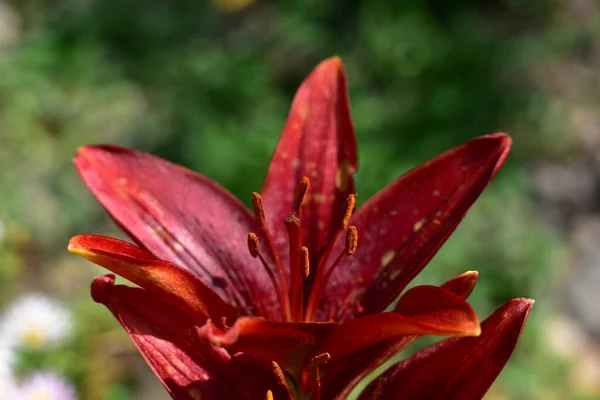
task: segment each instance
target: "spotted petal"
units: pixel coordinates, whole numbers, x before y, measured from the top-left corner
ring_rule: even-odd
[[[382,399],[396,398],[401,394],[402,398],[453,400],[474,400],[482,398],[503,368],[514,349],[533,304],[533,300],[523,299],[513,299],[502,306],[482,323],[482,333],[479,337],[465,338],[451,338],[423,350],[388,370],[371,384],[361,395],[361,399]]]
[[[257,224],[242,203],[217,184],[204,177],[184,168],[148,154],[109,145],[83,147],[75,158],[76,166],[85,183],[99,201],[117,222],[139,244],[158,257],[184,267],[198,276],[215,290],[222,298],[235,305],[241,314],[257,314],[271,318],[278,318],[279,310],[275,307],[276,295],[266,271],[248,254],[247,239],[248,232],[255,232],[262,238]],[[272,258],[267,247],[262,253],[268,260]]]
[[[305,176],[310,179],[310,186],[306,200],[302,209],[303,242],[311,251],[312,262],[317,260],[334,233],[346,198],[349,194],[354,192],[354,181],[353,176],[357,169],[357,153],[354,132],[350,117],[346,78],[341,60],[336,56],[320,63],[301,85],[296,94],[286,123],[270,164],[262,191],[266,211],[267,222],[283,260],[287,259],[288,249],[287,236],[283,222],[290,212],[294,211],[294,200],[301,178]]]
[[[357,226],[360,237],[360,244],[355,254],[334,270],[320,315],[322,320],[334,314],[342,307],[343,314],[338,314],[338,319],[350,318],[356,310],[338,305],[358,301],[366,314],[376,313],[384,309],[421,270],[436,253],[495,174],[507,156],[512,140],[505,134],[497,133],[473,139],[408,172],[369,200],[353,216],[350,223]],[[359,279],[368,289],[358,289],[354,283]]]

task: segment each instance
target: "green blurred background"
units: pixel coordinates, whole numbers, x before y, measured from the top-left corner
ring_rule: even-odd
[[[88,294],[90,279],[104,271],[66,252],[69,237],[79,233],[120,234],[76,176],[71,160],[77,146],[104,141],[148,151],[191,168],[219,182],[247,203],[251,192],[259,189],[296,87],[319,61],[334,54],[343,57],[349,79],[352,112],[359,145],[358,193],[363,201],[408,169],[472,137],[496,131],[510,132],[515,142],[512,156],[455,234],[417,281],[435,284],[467,270],[480,270],[480,282],[470,300],[482,318],[511,297],[533,297],[537,301],[516,353],[489,395],[489,399],[596,399],[600,397],[600,358],[593,338],[598,332],[567,294],[572,275],[595,268],[593,262],[580,266],[581,252],[579,222],[595,220],[598,208],[595,199],[600,144],[599,121],[600,12],[594,0],[561,1],[477,0],[303,0],[281,1],[254,0],[101,0],[0,0],[0,220],[4,233],[0,241],[0,307],[28,290],[42,290],[66,302],[76,315],[75,335],[58,349],[21,353],[17,369],[47,368],[57,371],[76,384],[81,399],[162,399],[166,398],[126,335],[103,307],[92,302]]]

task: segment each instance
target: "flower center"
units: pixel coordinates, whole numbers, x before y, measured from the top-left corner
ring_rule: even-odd
[[[272,283],[281,309],[281,313],[283,321],[302,321],[311,322],[315,321],[319,303],[327,287],[328,282],[334,270],[345,256],[351,256],[357,248],[358,236],[356,227],[347,225],[355,207],[356,199],[354,194],[348,196],[343,208],[337,229],[326,247],[314,272],[314,279],[311,286],[305,285],[307,279],[311,271],[309,249],[302,244],[302,228],[301,224],[302,206],[306,198],[310,183],[308,178],[304,176],[301,180],[294,202],[294,210],[285,220],[288,236],[290,260],[289,271],[289,283],[284,271],[282,263],[266,223],[262,197],[256,192],[252,194],[252,203],[256,220],[263,231],[274,258],[275,272],[261,254],[259,239],[255,233],[248,233],[248,246],[251,256],[260,260]],[[340,254],[328,265],[329,259],[335,243],[339,235],[345,231],[346,236],[345,245]],[[308,288],[308,293],[304,292]]]

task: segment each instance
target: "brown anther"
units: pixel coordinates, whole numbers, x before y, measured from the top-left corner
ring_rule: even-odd
[[[271,390],[268,390],[265,397],[265,400],[274,400],[273,394]]]
[[[358,237],[357,228],[354,226],[349,226],[346,232],[345,251],[345,255],[349,256],[353,255],[356,250],[358,242]]]
[[[294,225],[299,227],[300,225],[300,220],[294,212],[292,212],[285,220],[285,225],[288,226],[293,224]]]
[[[329,353],[325,352],[318,355],[312,358],[309,363],[309,368],[312,368],[317,367],[323,365],[329,361],[331,357]]]
[[[249,251],[251,256],[255,258],[258,256],[259,252],[259,240],[256,234],[254,233],[249,233],[248,236],[248,245]]]
[[[261,195],[257,192],[253,192],[251,198],[252,205],[254,212],[254,217],[257,222],[261,227],[265,227],[266,223],[263,204]]]
[[[348,226],[348,223],[353,212],[355,207],[356,201],[356,196],[353,194],[348,195],[348,196],[344,205],[341,222],[341,228],[344,229]]]
[[[307,278],[310,272],[309,254],[308,249],[307,247],[303,246],[302,246],[300,251],[301,263],[302,270],[304,278]]]
[[[296,201],[294,207],[295,210],[299,210],[303,203],[306,197],[306,194],[309,188],[310,184],[309,178],[304,176],[301,180],[297,190]]]
[[[272,361],[273,371],[278,384],[287,387],[288,385],[283,371],[276,361]]]
[[[279,365],[274,361],[272,361],[273,370],[277,383],[285,388],[289,400],[293,400],[294,398],[293,394],[290,387],[287,382],[283,371]]]

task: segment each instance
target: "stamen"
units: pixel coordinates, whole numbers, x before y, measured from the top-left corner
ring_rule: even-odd
[[[249,251],[251,256],[255,258],[259,258],[264,268],[268,274],[270,279],[272,283],[278,299],[281,309],[281,313],[285,320],[289,321],[289,304],[286,297],[279,284],[276,278],[274,273],[260,252],[259,248],[260,248],[259,240],[256,234],[252,232],[248,234],[248,245]]]
[[[248,243],[249,251],[252,257],[255,258],[258,256],[259,252],[259,241],[257,236],[253,233],[249,233],[248,236]]]
[[[316,356],[310,360],[309,365],[309,369],[315,371],[315,378],[316,384],[315,393],[312,399],[320,400],[321,396],[320,397],[321,391],[321,384],[319,367],[325,364],[331,358],[329,353],[323,353]]]
[[[346,232],[345,246],[342,252],[338,256],[329,268],[322,274],[317,275],[318,280],[315,280],[312,292],[311,292],[306,310],[305,321],[313,321],[316,316],[317,305],[326,289],[329,280],[333,272],[344,256],[352,256],[356,250],[358,242],[358,234],[355,226],[349,226]],[[320,264],[320,269],[324,264]]]
[[[253,192],[251,198],[252,205],[254,212],[255,219],[261,227],[266,228],[266,221],[265,217],[263,204],[261,195],[257,192]]]
[[[273,394],[271,390],[268,390],[265,397],[265,400],[274,400]]]
[[[346,238],[345,253],[348,257],[349,256],[353,255],[356,250],[358,242],[358,237],[357,228],[354,226],[350,226],[347,231],[346,234]]]
[[[310,268],[309,257],[308,248],[302,245],[301,250],[301,263],[303,275],[304,278],[307,278],[310,272]]]
[[[324,364],[329,361],[331,357],[329,353],[325,352],[318,355],[314,357],[310,360],[309,365],[310,368],[317,367]]]
[[[341,230],[345,229],[348,225],[348,223],[353,212],[355,207],[356,201],[356,196],[353,194],[348,195],[348,196],[344,205],[341,222]]]
[[[256,192],[253,192],[251,198],[252,205],[254,212],[255,219],[264,232],[267,240],[267,242],[274,260],[279,277],[279,281],[281,285],[281,292],[287,294],[288,292],[288,286],[279,254],[275,247],[273,239],[267,226],[262,198],[260,194]],[[289,300],[286,295],[284,298],[284,303],[280,302],[282,308],[281,312],[282,316],[285,321],[290,321],[291,317],[290,305],[289,304]]]
[[[310,182],[308,177],[303,177],[301,180],[297,190],[296,201],[294,205],[294,211],[299,212],[304,201],[308,190],[310,185]]]
[[[274,376],[275,375],[276,382],[285,388],[289,398],[289,400],[293,400],[293,395],[291,390],[285,378],[283,371],[279,365],[274,361],[272,363]]]
[[[350,194],[347,198],[343,208],[340,220],[340,224],[338,228],[334,233],[322,256],[316,271],[316,275],[314,281],[313,288],[322,279],[324,272],[326,266],[338,236],[340,232],[344,230],[347,226],[356,204],[356,195]],[[312,292],[311,295],[312,298]],[[310,298],[309,301],[310,304]]]
[[[301,236],[300,225],[300,219],[292,212],[285,221],[289,236],[290,272],[291,281],[290,294],[290,299],[292,314],[294,320],[300,320],[302,317],[301,313],[303,304],[302,293],[303,284],[302,273],[300,263]]]

